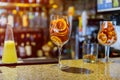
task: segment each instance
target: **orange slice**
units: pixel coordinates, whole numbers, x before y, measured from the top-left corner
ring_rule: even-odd
[[[60,32],[57,28],[55,31],[55,29],[51,27],[50,30],[50,35],[63,36],[69,34],[69,29],[70,28],[66,27],[66,29],[65,29],[61,31]]]
[[[69,34],[69,30],[67,26],[66,29],[62,31],[61,30],[58,34],[61,36],[63,36]]]
[[[113,26],[112,22],[108,21],[108,26],[111,27]]]
[[[55,36],[51,36],[51,40],[57,45],[61,45],[62,43],[61,39],[59,37]]]
[[[50,23],[50,27],[55,27],[56,25],[56,20],[52,20]]]
[[[99,33],[98,36],[98,40],[99,40],[101,44],[103,44],[107,42],[107,38],[106,34],[102,33]]]
[[[105,24],[106,23],[103,23],[101,24],[102,28],[102,32],[104,30]]]
[[[51,35],[61,36],[65,36],[69,34],[69,30],[67,29],[63,30],[65,31],[61,31],[57,33],[58,32],[51,32]]]
[[[58,30],[59,28],[59,31],[62,31],[66,29],[67,27],[66,21],[63,19],[58,19],[56,22],[56,26]]]

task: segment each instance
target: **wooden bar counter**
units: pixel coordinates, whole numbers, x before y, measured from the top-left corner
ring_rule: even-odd
[[[94,64],[88,63],[82,63],[84,62],[80,59],[81,60],[66,60],[64,61],[69,67],[70,65],[70,68],[66,70],[61,70],[54,66],[55,65],[57,64],[43,64],[27,65],[11,66],[1,66],[0,69],[1,70],[0,75],[0,80],[120,80],[120,58],[115,58],[117,59],[113,59],[118,61],[119,62],[110,63],[106,63],[106,64],[101,62],[95,63]]]

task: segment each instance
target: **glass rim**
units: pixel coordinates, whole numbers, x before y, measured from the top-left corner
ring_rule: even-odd
[[[55,18],[68,18],[68,16],[66,15],[53,15],[50,17]]]
[[[100,27],[102,23],[105,22],[111,22],[115,27],[117,22],[116,20],[103,20],[101,21],[100,22]]]
[[[83,43],[83,45],[95,45],[99,46],[99,44],[97,43]]]

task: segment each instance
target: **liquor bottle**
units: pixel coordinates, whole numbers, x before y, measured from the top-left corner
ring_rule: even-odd
[[[113,0],[113,7],[118,7],[119,5],[119,1],[117,0]]]
[[[41,16],[39,12],[39,7],[36,7],[36,10],[34,15],[35,17],[34,18],[34,22],[35,28],[40,28],[42,22],[41,21]]]
[[[45,11],[41,12],[41,24],[42,22],[41,27],[46,28],[47,26],[47,16]]]
[[[82,35],[82,17],[80,16],[78,17],[78,21],[79,31],[79,35]]]
[[[14,28],[14,15],[13,15],[11,10],[9,10],[8,13],[8,18],[7,16],[8,24],[10,24],[12,28],[13,26]]]
[[[29,23],[28,22],[28,17],[26,9],[25,8],[22,16],[22,24],[23,28],[27,28]]]
[[[30,42],[31,42],[32,52],[33,53],[32,56],[36,57],[37,56],[37,50],[38,50],[37,45],[40,45],[36,43],[36,41],[35,41],[36,37],[33,34],[30,35]],[[37,44],[37,45],[36,44]]]
[[[31,57],[32,55],[32,47],[30,46],[30,42],[26,42],[25,49],[27,57]]]
[[[7,23],[7,15],[6,11],[5,11],[1,13],[0,22],[1,27],[5,27]]]
[[[26,41],[24,40],[25,38],[25,34],[23,32],[20,36],[20,41]]]
[[[43,57],[43,51],[40,49],[38,49],[37,52],[37,57]]]
[[[26,39],[25,40],[26,42],[30,41],[30,33],[26,33],[26,38],[25,36]]]
[[[15,19],[14,23],[14,27],[17,28],[21,28],[21,19],[19,7],[16,7],[16,14],[13,15],[15,16],[14,19]]]
[[[50,46],[49,48],[48,44],[46,44],[42,46],[42,51],[43,49],[44,54],[46,57],[50,57],[50,52],[49,54],[50,50]]]
[[[20,59],[21,58],[25,58],[26,56],[24,43],[22,42],[18,48],[19,52]]]
[[[27,56],[30,57],[32,56],[32,48],[30,38],[30,33],[26,33],[26,35],[24,39],[25,44],[26,43],[25,47],[26,53]]]
[[[29,16],[29,27],[32,28],[33,28],[34,24],[34,19],[33,8],[31,6],[28,14]]]

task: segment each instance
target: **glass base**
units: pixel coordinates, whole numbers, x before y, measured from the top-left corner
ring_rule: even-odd
[[[59,64],[58,64],[58,67],[62,70],[68,69],[70,67],[65,65]]]
[[[84,62],[89,63],[96,63],[98,61],[87,59],[83,59]]]
[[[58,70],[58,68],[62,70],[69,69],[70,67],[65,65],[59,64],[55,64],[50,67],[52,67],[57,68]]]
[[[107,59],[102,59],[99,61],[106,63],[113,63],[114,61],[110,59],[106,60]]]

